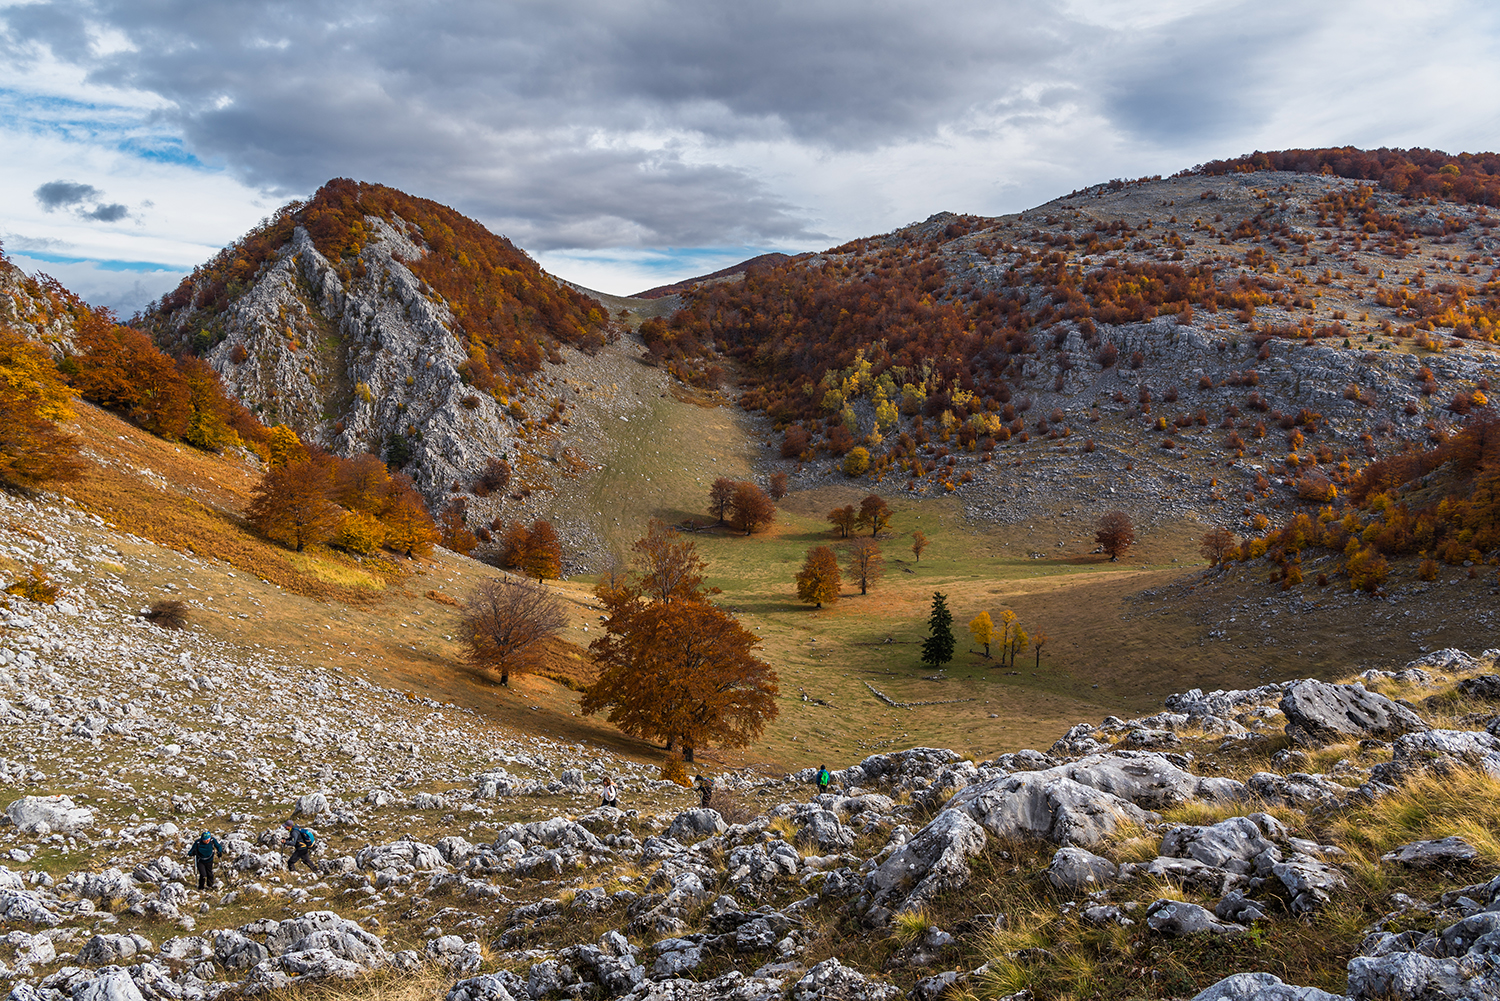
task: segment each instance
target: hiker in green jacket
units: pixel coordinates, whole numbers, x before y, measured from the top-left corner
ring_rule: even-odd
[[[214,860],[226,854],[222,845],[209,831],[203,831],[186,853],[190,857],[194,858],[198,876],[198,890],[206,889],[215,889]]]

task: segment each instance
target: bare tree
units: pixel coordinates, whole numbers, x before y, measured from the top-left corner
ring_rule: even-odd
[[[847,572],[852,581],[858,585],[862,595],[867,594],[869,586],[884,574],[884,561],[878,542],[868,537],[858,537],[849,545],[849,557]]]
[[[1101,519],[1096,534],[1096,541],[1103,551],[1109,555],[1111,561],[1116,561],[1135,541],[1135,534],[1132,521],[1125,512],[1118,510],[1107,512]]]
[[[470,662],[478,668],[499,673],[501,685],[508,685],[512,673],[519,674],[531,669],[539,662],[544,640],[556,635],[567,622],[561,603],[541,585],[514,578],[497,578],[484,581],[469,595],[463,606],[462,625]]]
[[[735,490],[738,484],[734,481],[726,477],[718,477],[711,486],[709,493],[709,509],[715,516],[719,524],[724,524],[731,505]]]
[[[1213,529],[1202,537],[1200,545],[1200,552],[1210,562],[1211,566],[1217,566],[1224,561],[1226,555],[1236,544],[1234,535],[1227,529],[1221,526]]]
[[[669,603],[675,599],[701,600],[705,594],[718,592],[703,587],[703,575],[706,565],[697,553],[695,544],[659,519],[651,519],[647,534],[633,544],[634,553],[633,566],[640,591],[656,602]],[[601,581],[600,597],[619,588],[613,587],[606,589]]]

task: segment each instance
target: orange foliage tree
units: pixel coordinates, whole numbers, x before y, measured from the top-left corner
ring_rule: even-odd
[[[1125,512],[1117,510],[1108,512],[1101,518],[1096,535],[1096,542],[1112,561],[1116,561],[1135,541],[1135,533],[1132,521]]]
[[[328,541],[339,528],[342,518],[339,508],[328,499],[331,486],[329,473],[325,466],[310,460],[267,469],[253,493],[251,503],[246,511],[247,520],[266,537],[301,552],[309,545]]]
[[[799,600],[821,608],[824,603],[832,603],[838,599],[841,586],[841,577],[837,559],[833,550],[827,546],[818,546],[809,550],[802,567],[795,577]]]
[[[730,503],[730,523],[737,529],[743,530],[744,534],[748,536],[756,530],[774,522],[776,511],[774,503],[770,498],[758,485],[748,482],[738,482],[735,487]]]
[[[556,578],[560,576],[562,567],[562,554],[560,540],[552,524],[544,519],[535,519],[528,532],[525,557],[521,565],[528,576],[536,578],[538,582],[548,578]]]
[[[701,581],[701,565],[690,543],[684,544],[659,523],[637,545],[633,570],[617,587],[601,586],[596,592],[607,609],[606,635],[589,646],[599,673],[579,704],[585,715],[602,712],[626,734],[664,741],[669,750],[679,744],[690,762],[696,749],[715,744],[732,747],[748,746],[776,714],[777,675],[769,665],[752,654],[760,639],[741,626],[730,614],[710,602]]]
[[[858,510],[850,503],[841,508],[836,508],[828,513],[827,519],[840,533],[840,537],[847,538],[858,522]]]

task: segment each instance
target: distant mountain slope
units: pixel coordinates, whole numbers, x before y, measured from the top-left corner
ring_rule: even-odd
[[[902,229],[753,272],[742,282],[700,285],[681,294],[686,306],[670,318],[644,322],[640,334],[657,360],[690,381],[736,361],[743,380],[742,405],[766,413],[784,433],[783,455],[825,468],[859,445],[870,452],[867,477],[896,480],[911,494],[958,491],[985,513],[1002,515],[1017,477],[1005,468],[1066,455],[1080,474],[1154,480],[1160,496],[1189,497],[1205,513],[1243,493],[1247,526],[1255,504],[1280,505],[1309,482],[1346,486],[1363,461],[1461,422],[1467,406],[1451,402],[1500,378],[1492,345],[1500,334],[1500,273],[1495,267],[1498,186],[1486,184],[1489,155],[1456,158],[1426,151],[1332,150],[1228,160],[1170,178],[1099,184],[1017,215],[989,218],[943,213]]]
[[[168,349],[201,353],[235,393],[267,423],[284,422],[342,455],[373,451],[406,466],[431,500],[437,500],[453,482],[467,482],[490,458],[516,451],[520,422],[526,419],[529,378],[565,344],[593,351],[614,334],[605,307],[553,278],[508,241],[447,207],[379,185],[336,179],[305,203],[293,203],[206,264],[136,321]]]
[[[712,273],[657,287],[635,294],[633,298],[654,299],[686,291],[700,283],[726,278],[742,274],[753,268],[772,267],[793,259],[790,255],[775,252],[760,255]]]

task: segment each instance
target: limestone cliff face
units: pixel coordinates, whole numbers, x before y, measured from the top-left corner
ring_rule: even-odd
[[[73,352],[77,317],[89,307],[61,286],[30,278],[0,253],[0,325],[13,327],[27,337],[45,344],[58,359]]]
[[[304,227],[297,226],[288,242],[223,314],[223,336],[206,356],[230,390],[268,424],[285,423],[337,454],[388,453],[394,440],[404,441],[411,455],[404,468],[434,501],[456,480],[467,484],[490,457],[506,454],[515,446],[514,425],[494,396],[468,387],[458,371],[467,356],[455,332],[452,313],[441,298],[431,293],[402,261],[418,259],[427,249],[412,240],[402,222],[366,216],[367,239],[352,267],[337,268],[318,251]]]

